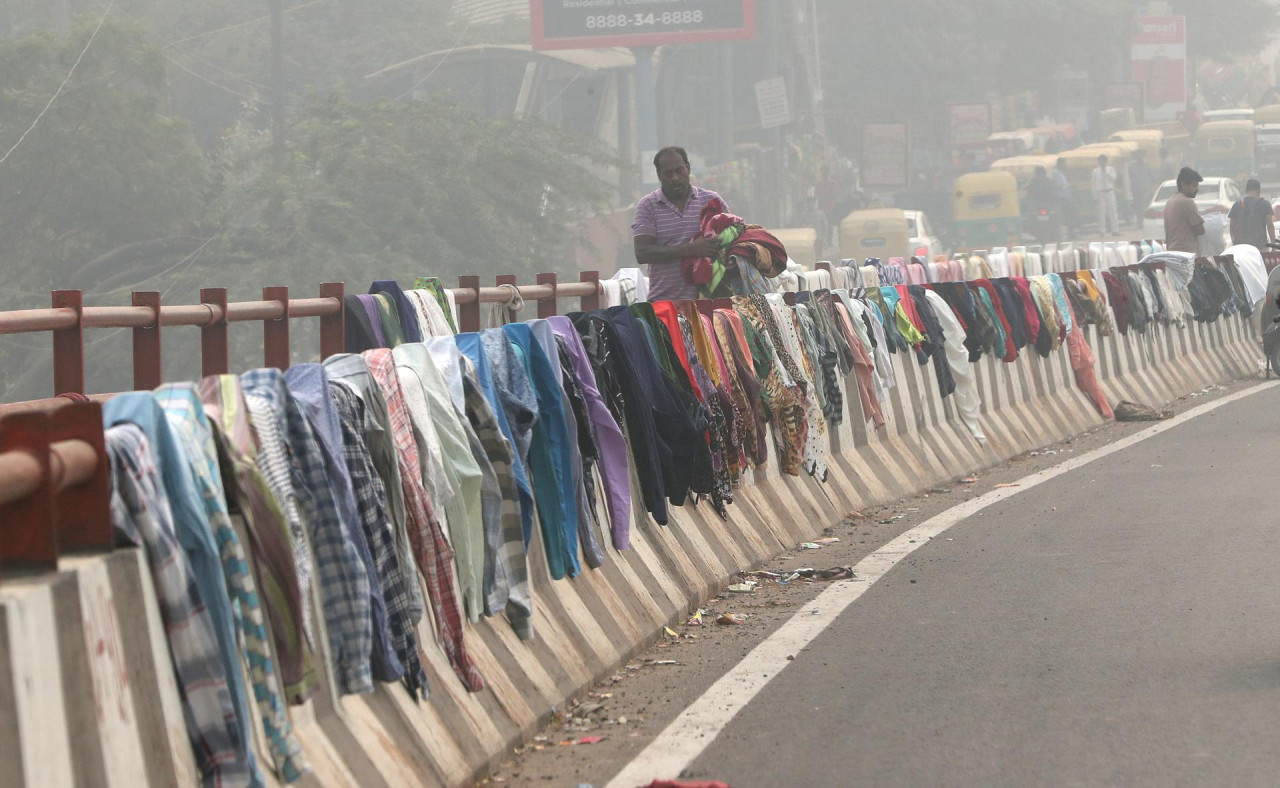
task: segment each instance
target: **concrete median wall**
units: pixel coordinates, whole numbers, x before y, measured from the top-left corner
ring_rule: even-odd
[[[314,699],[292,711],[298,734],[314,770],[305,784],[372,786],[461,785],[527,738],[557,706],[655,640],[664,625],[679,619],[721,588],[728,578],[818,534],[852,510],[907,495],[1095,427],[1104,421],[1075,384],[1065,347],[1046,360],[1027,352],[1012,364],[985,357],[975,367],[983,402],[982,424],[989,442],[978,446],[938,391],[933,370],[899,354],[894,359],[898,384],[885,408],[887,424],[877,431],[863,422],[852,384],[845,423],[831,433],[830,479],[779,477],[770,464],[740,489],[725,523],[706,504],[674,510],[670,527],[659,527],[638,511],[629,552],[613,552],[604,568],[564,581],[550,581],[538,541],[530,553],[535,593],[535,640],[522,643],[502,618],[468,628],[469,645],[489,686],[482,693],[465,693],[426,627],[421,639],[432,696],[416,704],[397,686],[380,685],[372,695],[335,697],[330,680]],[[0,785],[191,785],[198,782],[146,563],[135,550],[62,560],[57,574],[0,583]],[[1259,373],[1259,354],[1246,321],[1234,316],[1209,325],[1153,326],[1147,334],[1089,338],[1098,358],[1096,373],[1113,404],[1124,398],[1156,406],[1211,384]],[[271,763],[258,741],[259,763]]]

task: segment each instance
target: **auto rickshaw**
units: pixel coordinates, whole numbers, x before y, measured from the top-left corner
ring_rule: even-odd
[[[1195,159],[1197,169],[1202,176],[1216,176],[1234,179],[1241,185],[1255,171],[1255,124],[1251,121],[1232,120],[1203,123],[1197,130],[1195,136]]]
[[[1016,245],[1021,239],[1021,218],[1017,179],[1010,172],[996,172],[965,173],[955,180],[954,222],[962,248],[973,249],[997,246]]]
[[[1043,166],[1048,174],[1052,174],[1057,159],[1055,155],[1035,154],[1020,156],[1010,157],[994,161],[988,169],[993,172],[1008,172],[1013,175],[1017,181],[1020,200],[1025,200],[1028,184],[1034,175],[1037,166]]]
[[[894,208],[856,210],[847,215],[840,223],[840,235],[841,257],[861,261],[869,257],[885,259],[893,257],[909,258],[911,251],[909,247],[910,232],[903,210]]]
[[[1156,129],[1131,129],[1119,131],[1111,135],[1110,142],[1134,142],[1139,145],[1143,156],[1152,173],[1159,173],[1161,166],[1160,150],[1164,145],[1164,132]]]
[[[1276,124],[1280,124],[1280,104],[1268,105],[1254,109],[1253,121],[1255,126]]]
[[[819,246],[817,233],[812,227],[800,227],[798,228],[779,228],[772,230],[772,234],[784,245],[790,259],[798,264],[806,271],[815,270],[819,254]]]
[[[1145,124],[1137,128],[1147,130],[1158,130],[1162,132],[1164,145],[1166,149],[1175,162],[1181,163],[1187,160],[1191,152],[1192,143],[1190,135],[1184,125],[1177,121],[1164,121]]]
[[[1136,128],[1136,117],[1133,108],[1129,107],[1102,109],[1099,114],[1099,126],[1101,138],[1109,138],[1116,132]]]

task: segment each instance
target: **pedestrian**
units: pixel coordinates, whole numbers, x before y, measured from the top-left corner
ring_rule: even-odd
[[[1131,164],[1129,170],[1130,185],[1132,194],[1131,199],[1135,223],[1141,227],[1143,215],[1153,195],[1153,191],[1151,183],[1151,169],[1143,155],[1139,155]]]
[[[1058,203],[1062,211],[1063,223],[1070,237],[1078,232],[1078,223],[1071,185],[1066,173],[1066,158],[1058,158],[1053,172],[1052,179],[1058,194]]]
[[[1091,173],[1091,193],[1095,202],[1098,230],[1099,235],[1108,234],[1112,236],[1119,236],[1119,226],[1117,210],[1117,191],[1118,178],[1115,168],[1108,164],[1108,157],[1104,154],[1098,157],[1098,165]]]
[[[1178,165],[1166,147],[1161,147],[1159,153],[1161,162],[1160,167],[1160,174],[1161,184],[1165,181],[1177,179]]]
[[[1195,201],[1202,178],[1198,172],[1184,166],[1177,175],[1178,194],[1173,195],[1166,203],[1164,211],[1165,242],[1167,250],[1195,254],[1199,254],[1199,237],[1204,235],[1205,231],[1204,221],[1200,214]]]
[[[684,277],[683,260],[711,257],[718,251],[716,239],[696,237],[701,233],[700,220],[703,207],[713,199],[721,199],[716,192],[690,184],[690,167],[687,152],[682,148],[673,146],[661,149],[655,156],[653,162],[661,187],[642,198],[636,206],[633,224],[633,248],[636,261],[648,266],[649,301],[697,299],[698,286]]]
[[[1267,243],[1275,241],[1276,233],[1273,217],[1273,210],[1268,200],[1260,196],[1261,189],[1260,182],[1256,179],[1249,179],[1246,184],[1246,195],[1232,206],[1228,215],[1233,243],[1250,244],[1263,253]]]

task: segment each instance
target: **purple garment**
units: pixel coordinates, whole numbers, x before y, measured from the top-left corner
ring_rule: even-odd
[[[385,348],[388,346],[384,335],[381,328],[381,318],[373,295],[363,294],[357,296],[367,315],[371,324],[379,348]]]
[[[710,200],[721,197],[716,192],[691,186],[689,199],[683,212],[676,209],[659,189],[642,198],[637,204],[632,228],[634,236],[651,235],[660,246],[672,246],[688,243],[700,233],[700,219],[703,208]],[[694,299],[698,297],[697,287],[684,279],[681,259],[648,266],[649,286],[649,301]]]
[[[556,335],[564,340],[587,405],[591,422],[595,429],[600,459],[599,466],[605,490],[614,547],[619,550],[629,549],[629,540],[631,503],[627,445],[620,429],[600,394],[593,370],[580,337],[569,318],[555,315],[547,320]]]

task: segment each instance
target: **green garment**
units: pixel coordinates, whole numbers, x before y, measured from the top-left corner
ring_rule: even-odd
[[[462,603],[465,613],[472,622],[478,621],[483,611],[484,532],[482,510],[483,473],[477,463],[459,413],[449,393],[446,380],[423,343],[409,343],[396,348],[392,354],[416,432],[434,429],[438,438],[443,460],[443,469],[453,494],[443,501],[432,500],[438,518],[442,515],[447,524],[449,539],[454,552]],[[425,399],[426,413],[418,406],[417,392]]]
[[[378,293],[373,296],[378,309],[381,330],[389,348],[394,348],[405,342],[396,305],[392,297],[384,293]]]
[[[899,332],[909,345],[917,345],[925,340],[925,336],[919,332],[909,318],[903,305],[899,302],[895,307],[895,313],[896,325]]]
[[[429,291],[438,303],[453,333],[458,333],[457,327],[454,322],[453,312],[448,302],[441,280],[437,277],[417,277],[414,282],[413,289]]]

